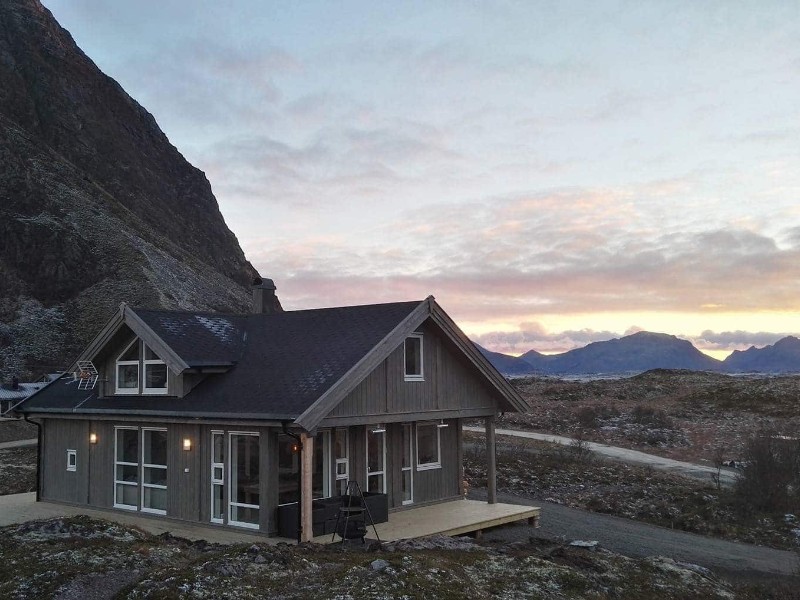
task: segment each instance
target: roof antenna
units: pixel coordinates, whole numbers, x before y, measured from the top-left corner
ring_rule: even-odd
[[[77,388],[81,390],[91,390],[95,387],[99,374],[92,361],[78,361],[77,365],[79,370],[75,375],[75,376],[79,381]]]

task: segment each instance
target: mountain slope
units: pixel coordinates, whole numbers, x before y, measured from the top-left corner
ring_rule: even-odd
[[[783,372],[800,372],[800,339],[793,336],[787,336],[774,344],[759,349],[752,346],[744,351],[735,351],[723,360],[723,366],[726,371],[737,372],[770,372],[774,373]]]
[[[248,286],[258,274],[246,259],[233,233],[227,228],[205,175],[186,161],[158,127],[153,117],[96,67],[37,0],[5,0],[0,3],[0,165],[0,321],[0,375],[30,375],[64,365],[104,323],[121,301],[151,307],[241,311],[249,306]]]
[[[583,347],[555,356],[549,364],[549,372],[554,373],[608,373],[632,371],[644,371],[657,368],[701,370],[719,370],[721,363],[696,349],[690,342],[667,334],[646,332],[642,331],[628,336],[601,342],[595,342]]]
[[[509,375],[521,375],[534,373],[535,369],[527,362],[520,357],[517,357],[487,350],[478,344],[475,344],[478,349],[501,373]]]

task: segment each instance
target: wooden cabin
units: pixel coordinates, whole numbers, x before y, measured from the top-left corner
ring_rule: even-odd
[[[292,506],[301,513],[300,539],[306,540],[330,526],[316,519],[320,503],[343,494],[348,481],[357,481],[364,492],[383,502],[388,513],[463,497],[462,424],[467,419],[485,419],[489,441],[489,502],[495,502],[493,420],[499,411],[525,411],[526,404],[431,297],[421,301],[281,312],[274,311],[274,285],[269,279],[254,289],[254,313],[246,315],[135,309],[124,304],[67,373],[27,399],[17,410],[40,425],[39,499],[140,513],[223,527],[248,528],[270,535],[287,534]]]

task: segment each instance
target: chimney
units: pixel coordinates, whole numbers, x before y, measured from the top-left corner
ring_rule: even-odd
[[[276,287],[272,279],[266,279],[256,278],[253,283],[252,293],[253,301],[252,313],[257,314],[273,314],[280,311],[279,305],[275,293]]]
[[[15,376],[13,376],[11,382],[11,390],[15,391],[19,390],[19,379]]]

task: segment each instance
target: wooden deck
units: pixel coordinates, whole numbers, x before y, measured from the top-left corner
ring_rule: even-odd
[[[463,499],[394,512],[390,513],[388,522],[376,525],[378,535],[383,542],[422,537],[438,534],[453,536],[476,532],[479,536],[482,530],[523,520],[537,527],[541,508],[500,503],[492,504],[482,501]],[[315,543],[331,543],[331,534],[313,538]],[[367,533],[368,538],[375,537],[371,525]],[[341,541],[337,535],[334,541]]]

